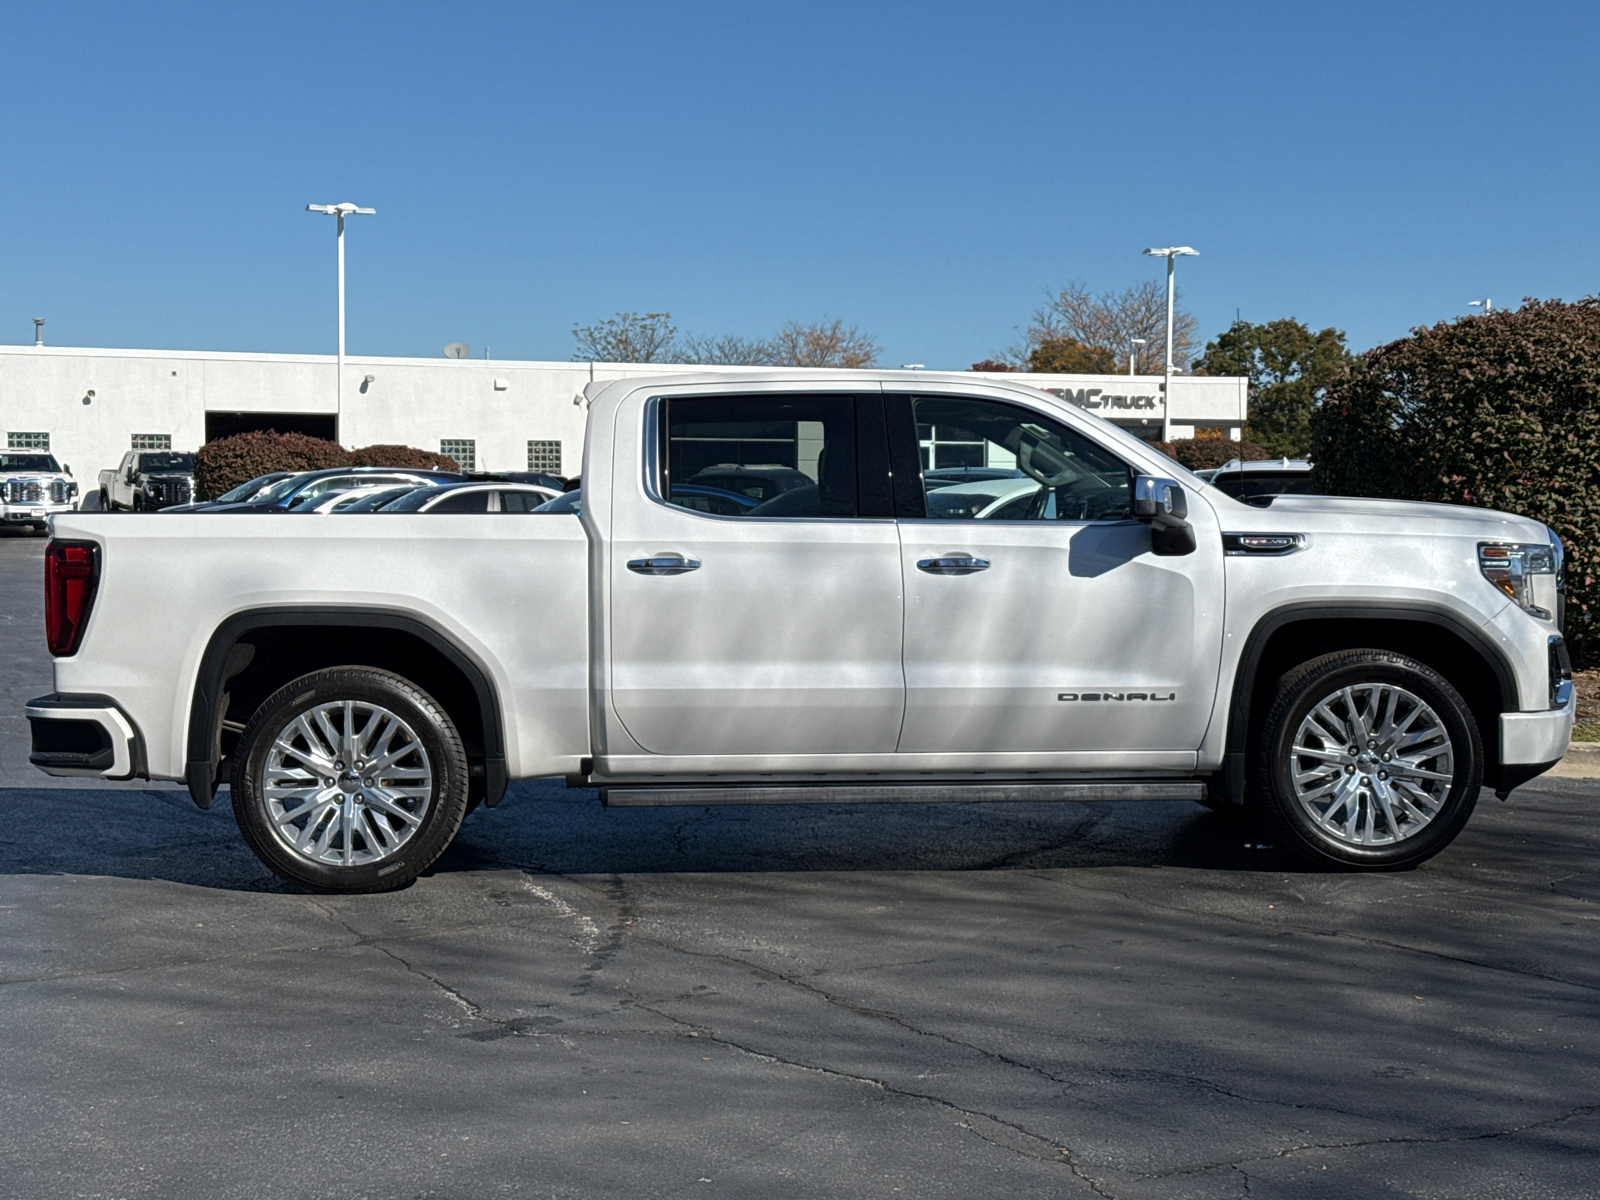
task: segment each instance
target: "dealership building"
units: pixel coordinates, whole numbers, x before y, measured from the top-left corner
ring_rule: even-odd
[[[335,356],[0,346],[0,410],[5,448],[47,450],[72,468],[85,491],[130,449],[191,451],[215,438],[253,430],[294,431],[354,446],[400,444],[446,453],[471,470],[541,470],[570,476],[579,472],[585,419],[583,389],[592,382],[640,376],[749,370],[675,365],[447,359],[345,357],[341,408]],[[1161,376],[1091,376],[1015,373],[987,376],[1043,388],[1150,441],[1160,436],[1166,401]],[[1247,390],[1244,378],[1177,376],[1172,381],[1172,436],[1180,438],[1212,433],[1238,439],[1245,419]]]

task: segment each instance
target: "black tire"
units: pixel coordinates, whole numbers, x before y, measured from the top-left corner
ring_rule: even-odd
[[[99,493],[99,511],[112,511],[112,505],[108,493],[102,489]]]
[[[1317,864],[1360,869],[1387,869],[1413,866],[1437,854],[1456,837],[1472,813],[1482,782],[1484,751],[1476,720],[1463,698],[1443,676],[1424,664],[1395,652],[1356,648],[1322,656],[1291,670],[1279,681],[1256,748],[1251,791],[1252,805],[1286,845]],[[1371,705],[1387,711],[1392,727],[1402,725],[1413,707],[1418,713],[1399,736],[1371,736],[1361,713],[1371,714]],[[1303,724],[1309,719],[1366,747],[1359,755],[1347,754],[1352,746],[1335,747],[1336,737],[1325,743]],[[1442,734],[1418,744],[1410,730],[1438,727]],[[1339,713],[1350,718],[1349,698],[1353,698],[1359,710],[1347,729],[1339,724]],[[1347,802],[1313,795],[1324,787],[1351,797]],[[1306,737],[1302,750],[1315,743],[1317,752],[1296,754],[1296,734]],[[1326,699],[1332,721],[1314,714]],[[1357,829],[1331,830],[1330,824],[1355,823]],[[1322,799],[1330,799],[1320,821],[1315,814]],[[1308,795],[1296,793],[1297,772]],[[1440,757],[1429,756],[1433,747],[1444,747]]]
[[[294,680],[265,701],[246,726],[235,751],[231,787],[235,817],[246,842],[275,873],[315,890],[350,893],[386,892],[408,884],[437,860],[457,833],[467,807],[468,763],[458,732],[445,710],[429,695],[397,674],[351,665],[318,671]],[[373,732],[366,745],[401,757],[362,780],[359,761],[336,760],[337,769],[320,778],[310,770],[312,754],[282,751],[285,741],[314,746],[293,730],[302,716],[318,738],[314,749],[340,755],[338,735],[361,754],[360,739],[372,726],[363,720],[363,712],[374,721],[395,717],[399,728],[379,746],[385,725]],[[306,776],[305,796],[281,796],[302,782],[293,776]],[[385,771],[428,778],[395,781]],[[334,735],[329,737],[319,723],[318,709]],[[408,781],[412,785],[413,796],[398,795]],[[390,751],[394,737],[401,737],[401,751]],[[385,835],[396,839],[392,847],[384,844]],[[279,783],[269,787],[268,770]],[[297,850],[290,840],[309,843]]]

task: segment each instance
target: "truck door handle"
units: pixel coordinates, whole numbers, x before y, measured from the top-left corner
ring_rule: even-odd
[[[959,576],[970,574],[988,569],[991,565],[988,560],[965,555],[952,556],[923,559],[917,562],[918,569],[933,574]]]
[[[629,560],[626,564],[629,570],[645,575],[660,576],[670,576],[682,574],[698,569],[701,565],[701,561],[674,554],[662,554],[645,558]]]

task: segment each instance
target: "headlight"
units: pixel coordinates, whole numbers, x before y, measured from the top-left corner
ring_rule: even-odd
[[[1479,564],[1484,577],[1526,611],[1542,619],[1552,619],[1552,612],[1534,602],[1534,580],[1539,575],[1557,576],[1561,555],[1558,540],[1543,544],[1478,543]]]

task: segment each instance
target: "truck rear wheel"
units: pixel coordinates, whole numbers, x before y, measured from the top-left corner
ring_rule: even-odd
[[[1482,782],[1483,747],[1477,724],[1467,704],[1447,680],[1426,665],[1392,651],[1348,650],[1313,659],[1284,675],[1271,704],[1256,757],[1254,803],[1289,846],[1315,862],[1367,869],[1406,867],[1426,860],[1451,842],[1470,817]]]
[[[430,696],[399,676],[371,668],[339,667],[302,676],[272,695],[251,718],[235,751],[231,790],[236,820],[249,846],[275,873],[318,890],[342,892],[385,892],[407,884],[442,855],[460,827],[467,805],[468,766],[461,740],[448,714]]]

